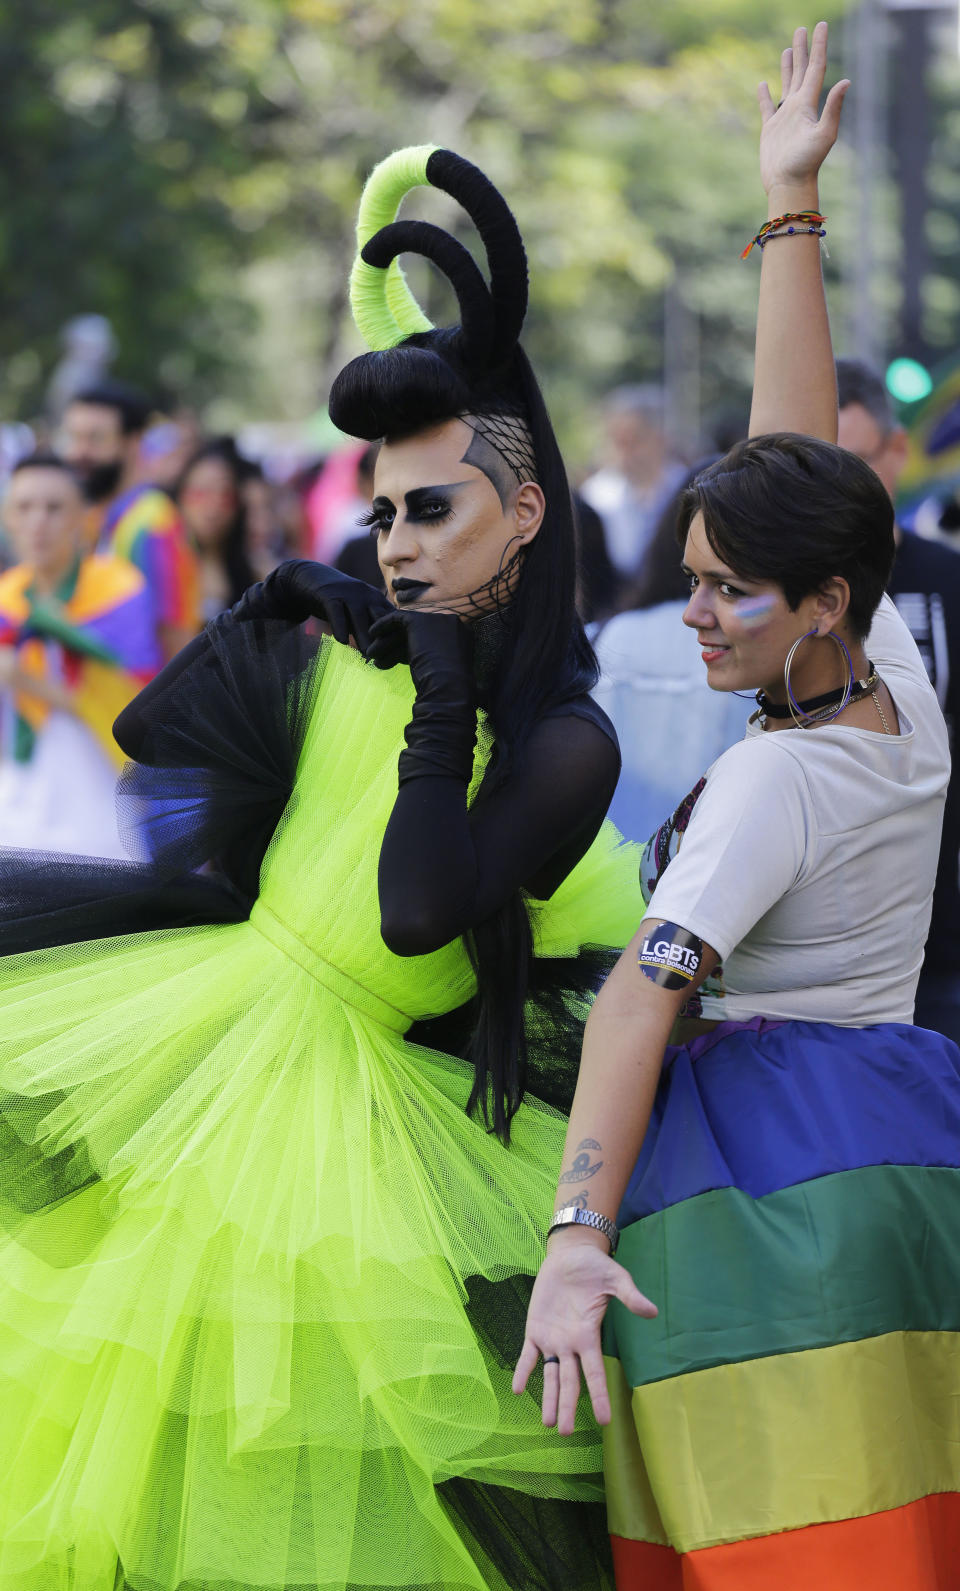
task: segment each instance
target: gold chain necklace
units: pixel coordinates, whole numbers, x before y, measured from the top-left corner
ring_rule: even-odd
[[[875,689],[871,694],[873,702],[877,710],[885,734],[890,735],[891,732],[878,695],[878,693]]]

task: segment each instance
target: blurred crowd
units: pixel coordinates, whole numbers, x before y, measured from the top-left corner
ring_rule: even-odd
[[[76,854],[126,856],[113,798],[118,756],[109,728],[120,707],[201,628],[286,557],[311,557],[375,584],[381,582],[374,541],[357,523],[371,499],[376,447],[342,442],[324,454],[272,443],[268,427],[252,438],[206,433],[196,413],[157,402],[109,374],[116,351],[109,325],[99,316],[80,316],[66,328],[64,355],[49,383],[46,415],[35,426],[0,425],[0,482],[3,534],[0,544],[0,844]],[[686,594],[675,530],[680,496],[698,470],[747,430],[728,423],[700,459],[681,456],[665,425],[663,392],[653,384],[615,388],[601,405],[598,455],[573,490],[580,545],[582,610],[590,623],[603,674],[595,694],[619,732],[624,766],[611,815],[627,837],[642,841],[682,799],[713,760],[742,734],[754,701],[710,692],[692,634],[680,623]],[[898,552],[890,589],[921,651],[951,729],[957,720],[960,661],[960,561],[954,539],[960,520],[948,493],[922,493],[897,528]],[[960,1037],[960,784],[956,780],[948,801],[941,868],[917,1020]],[[839,362],[840,442],[872,465],[896,504],[910,444],[879,375],[856,361]]]

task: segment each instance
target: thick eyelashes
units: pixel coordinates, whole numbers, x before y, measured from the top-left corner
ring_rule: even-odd
[[[407,524],[441,524],[453,515],[453,507],[451,503],[442,499],[434,499],[425,502],[414,508],[407,509]],[[369,529],[373,535],[387,532],[396,520],[396,510],[393,505],[379,507],[375,505],[358,518],[358,526]]]
[[[372,508],[363,512],[357,519],[358,528],[369,530],[371,535],[378,536],[387,526],[385,513],[377,508]]]

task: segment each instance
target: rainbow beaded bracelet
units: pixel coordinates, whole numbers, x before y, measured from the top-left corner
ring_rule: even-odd
[[[770,235],[794,235],[798,229],[793,223],[799,223],[801,233],[805,231],[822,238],[825,234],[823,223],[826,218],[822,213],[812,212],[786,213],[765,223],[741,254],[741,259],[746,259],[756,244],[762,250]]]

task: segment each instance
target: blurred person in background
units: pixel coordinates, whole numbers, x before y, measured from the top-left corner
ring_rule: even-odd
[[[200,625],[196,561],[187,544],[179,513],[167,493],[141,479],[140,447],[152,410],[148,399],[136,389],[119,382],[106,381],[81,390],[67,405],[62,429],[64,458],[77,475],[92,510],[91,537],[102,552],[131,561],[146,578],[154,606],[157,642],[165,660],[171,657],[195,634]]]
[[[370,467],[367,462],[370,447],[363,443],[351,443],[345,447],[337,446],[319,469],[305,494],[305,510],[308,524],[309,556],[334,567],[346,542],[355,536],[360,516],[370,503]]]
[[[201,446],[188,461],[172,494],[179,508],[188,541],[198,565],[201,613],[205,622],[233,605],[257,578],[247,549],[247,511],[242,493],[248,466],[241,458],[231,437],[220,437]]]
[[[268,480],[260,463],[248,462],[240,487],[246,526],[245,550],[256,579],[263,580],[288,554],[283,527],[278,510],[277,496],[272,482]],[[299,550],[299,541],[292,550]]]
[[[960,558],[954,549],[911,533],[894,523],[896,554],[888,591],[914,638],[946,720],[954,759],[960,699]],[[960,1041],[960,782],[955,763],[947,794],[940,857],[931,923],[916,1000],[916,1022]],[[838,443],[872,466],[894,503],[908,451],[906,432],[895,417],[883,379],[861,360],[837,360],[839,407]]]
[[[703,773],[727,748],[742,738],[755,702],[731,694],[719,697],[708,685],[694,638],[679,620],[689,600],[689,581],[682,573],[677,531],[685,490],[713,460],[707,458],[685,476],[661,514],[636,581],[624,593],[625,609],[591,633],[602,675],[592,695],[612,720],[621,746],[622,770],[609,815],[625,836],[642,844],[679,804]]]
[[[0,500],[14,468],[22,460],[39,449],[38,439],[31,427],[21,422],[0,422]],[[8,538],[3,533],[0,524],[0,572],[8,568],[15,560],[16,554]]]
[[[578,558],[578,607],[585,623],[607,619],[616,610],[622,594],[622,582],[607,553],[603,521],[598,512],[575,490],[572,494]]]
[[[150,597],[144,577],[125,560],[87,553],[84,544],[85,502],[73,474],[56,455],[37,454],[16,464],[4,499],[4,518],[18,562],[0,578],[0,845],[108,857],[125,856],[117,829],[114,795],[116,773],[123,760],[111,734],[114,717],[159,668]]]
[[[182,407],[153,421],[145,431],[140,442],[138,464],[138,479],[169,492],[179,479],[187,462],[204,442],[204,432],[197,413],[188,407]]]
[[[383,577],[378,561],[375,535],[366,530],[352,536],[345,542],[334,562],[334,566],[342,572],[363,580],[379,589],[384,589]],[[373,497],[374,470],[380,446],[373,444],[367,447],[356,468],[356,523],[359,523],[362,511],[368,510]]]
[[[620,386],[610,393],[604,406],[607,464],[583,481],[581,495],[603,520],[607,553],[612,564],[622,579],[634,578],[664,507],[686,474],[686,467],[673,456],[664,426],[663,393],[658,387],[650,384]]]

